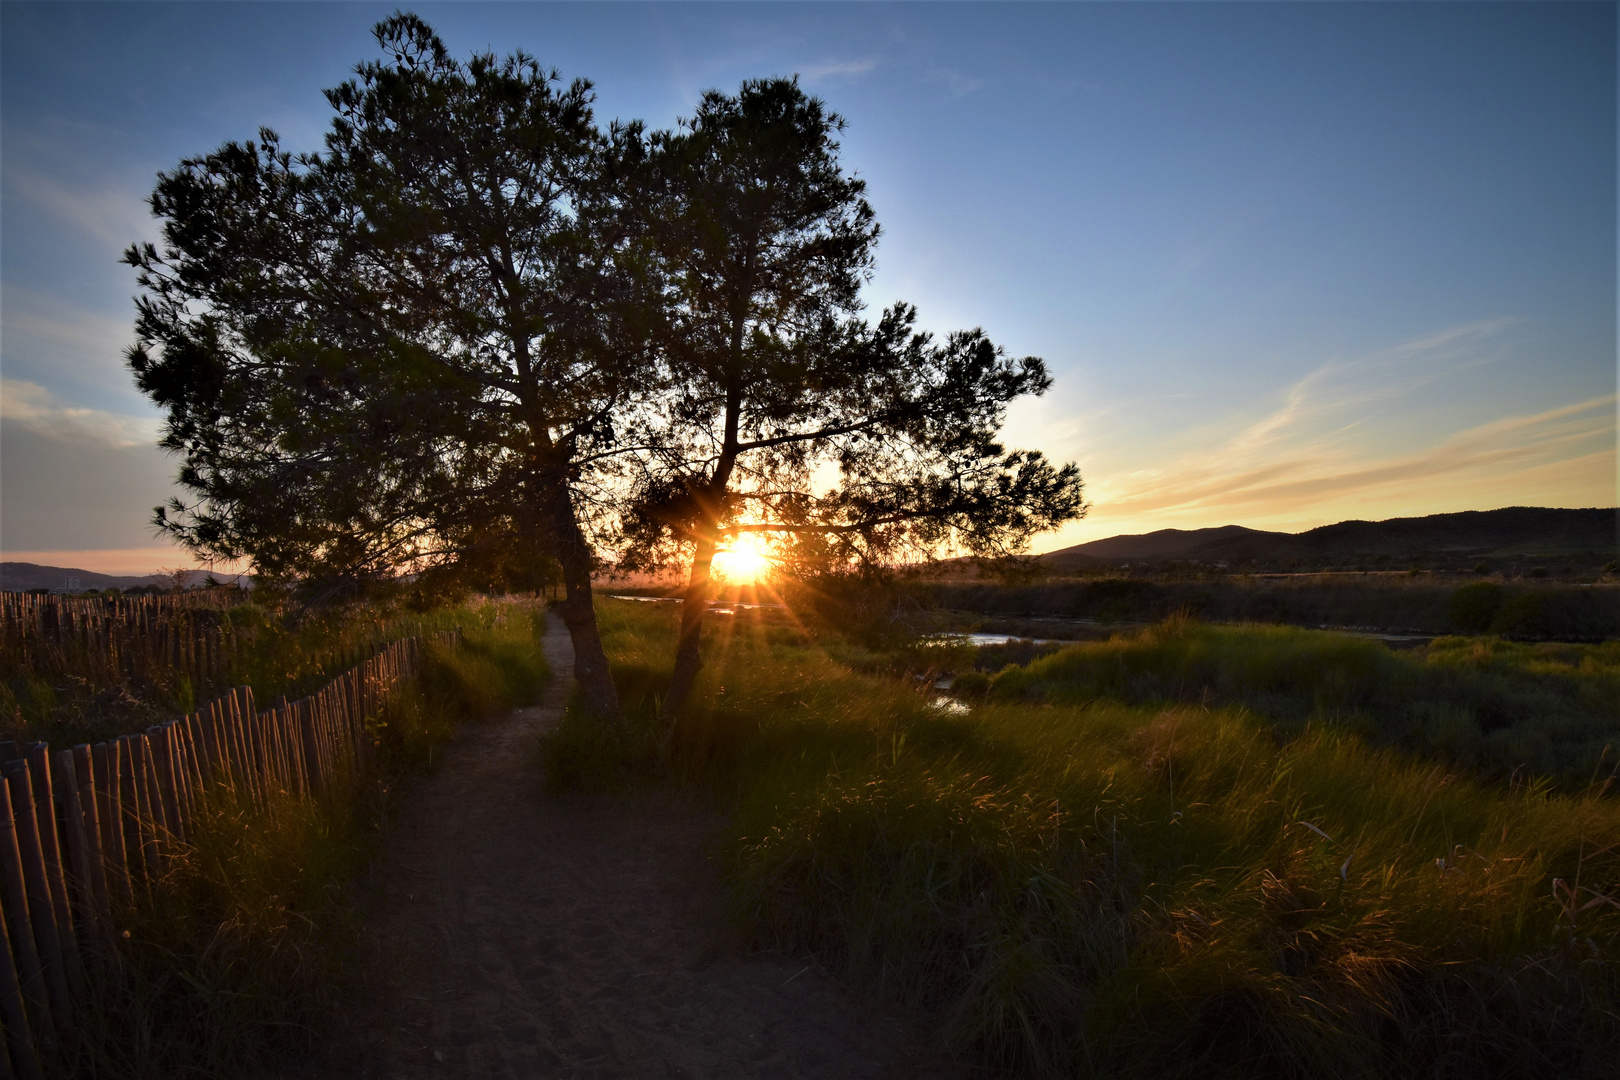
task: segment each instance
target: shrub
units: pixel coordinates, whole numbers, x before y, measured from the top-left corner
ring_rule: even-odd
[[[1492,621],[1503,602],[1503,589],[1497,584],[1486,582],[1477,582],[1460,587],[1452,593],[1449,604],[1449,617],[1453,629],[1465,633],[1481,633],[1490,629]]]
[[[1546,599],[1537,592],[1527,592],[1519,595],[1502,605],[1493,615],[1489,628],[1492,633],[1524,637],[1538,637],[1547,635]]]
[[[991,677],[983,671],[971,670],[955,676],[951,685],[952,692],[962,697],[971,698],[982,698],[989,692],[991,684]]]

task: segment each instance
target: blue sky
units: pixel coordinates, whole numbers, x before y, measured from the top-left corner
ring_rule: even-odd
[[[598,114],[669,126],[708,88],[793,72],[848,119],[844,161],[866,179],[884,232],[870,303],[910,300],[936,331],[979,325],[1012,352],[1046,357],[1057,379],[1047,398],[1014,409],[1008,441],[1080,462],[1094,506],[1091,518],[1037,544],[1044,549],[1121,532],[1227,524],[1295,530],[1326,522],[1521,504],[1583,506],[1615,504],[1616,28],[1614,4],[416,4],[456,52],[521,49],[598,87]],[[122,368],[135,287],[118,251],[156,232],[142,205],[157,171],[268,124],[294,149],[316,149],[331,114],[320,92],[376,51],[368,30],[393,4],[5,4],[0,9],[0,541],[6,557],[129,570],[180,563],[145,524],[176,465],[151,448],[157,422]]]

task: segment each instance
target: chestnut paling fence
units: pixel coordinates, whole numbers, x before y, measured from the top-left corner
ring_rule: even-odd
[[[95,689],[122,686],[134,688],[173,687],[178,677],[186,678],[199,695],[225,688],[271,643],[264,627],[254,618],[233,617],[232,611],[250,599],[241,589],[221,588],[160,595],[121,597],[72,597],[0,592],[0,677],[76,682]],[[319,646],[298,645],[300,686],[318,685],[323,675],[345,670],[389,641],[427,634],[444,627],[429,617],[376,613],[348,620],[344,628]]]
[[[138,597],[66,597],[8,592],[0,593],[0,650],[17,670],[48,677],[67,673],[86,678],[98,685],[179,674],[199,683],[223,682],[242,645],[225,611],[241,601],[242,594],[234,588]]]
[[[459,645],[459,631],[451,630],[395,641],[310,696],[257,711],[249,687],[238,687],[183,718],[102,743],[52,751],[44,743],[0,745],[0,890],[0,1013],[7,1053],[0,1053],[0,1077],[37,1077],[71,1034],[76,1009],[111,952],[119,914],[142,903],[176,852],[188,839],[205,801],[216,795],[248,800],[262,811],[272,798],[321,799],[372,767],[372,747],[365,726],[402,683],[418,675],[427,643]]]

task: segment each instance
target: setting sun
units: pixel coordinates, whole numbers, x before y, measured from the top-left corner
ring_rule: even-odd
[[[734,539],[730,547],[716,553],[713,566],[715,573],[729,582],[738,584],[755,582],[770,575],[771,563],[765,544],[754,534],[745,534]]]

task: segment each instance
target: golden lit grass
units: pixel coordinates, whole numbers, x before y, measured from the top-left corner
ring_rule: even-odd
[[[739,619],[715,628],[703,690],[676,736],[675,771],[733,795],[737,809],[729,864],[740,912],[761,945],[815,955],[858,985],[931,1012],[964,1054],[1014,1075],[1366,1077],[1401,1076],[1602,1075],[1620,1048],[1616,951],[1620,944],[1620,885],[1620,801],[1591,792],[1553,796],[1543,782],[1489,785],[1390,749],[1371,748],[1354,730],[1308,722],[1287,738],[1244,708],[1130,704],[1095,693],[1076,704],[992,702],[964,716],[943,712],[904,681],[852,673],[791,627]],[[655,690],[675,613],[606,602],[601,613],[611,653],[624,666],[627,699]]]

